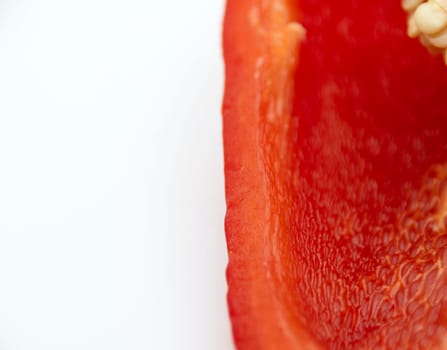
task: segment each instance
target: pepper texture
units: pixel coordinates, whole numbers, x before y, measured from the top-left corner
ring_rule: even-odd
[[[439,58],[429,56],[421,45],[407,37],[405,14],[398,1],[381,0],[376,2],[304,0],[228,0],[224,25],[224,55],[226,66],[226,79],[223,113],[227,210],[226,228],[229,256],[227,275],[229,287],[228,301],[237,349],[441,349],[446,347],[447,311],[447,233],[445,221],[447,208],[447,71]]]
[[[277,202],[276,194],[272,191],[277,183],[282,187],[282,181],[276,182],[276,175],[285,176],[291,166],[289,136],[293,129],[291,125],[293,78],[297,63],[298,45],[304,34],[301,27],[295,22],[297,15],[293,2],[281,1],[263,2],[250,0],[228,1],[224,27],[224,53],[226,65],[226,83],[223,112],[226,190],[227,204],[226,227],[229,256],[227,275],[229,286],[229,306],[234,325],[233,330],[236,343],[241,349],[272,349],[276,347],[287,349],[297,345],[296,340],[288,338],[289,329],[282,329],[281,324],[289,324],[287,305],[286,286],[271,280],[278,278],[273,270],[272,260],[275,253],[269,241],[278,237],[271,237],[272,225],[285,225],[274,211],[286,205],[290,199],[286,188],[277,189],[285,194],[283,205]],[[280,175],[270,171],[276,166],[272,163],[277,163]],[[293,335],[301,333],[301,329],[293,329]]]

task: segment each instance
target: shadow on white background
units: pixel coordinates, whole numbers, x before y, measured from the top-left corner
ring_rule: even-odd
[[[226,288],[225,280],[226,250],[223,228],[224,204],[220,109],[223,80],[220,41],[223,1],[80,0],[76,2],[53,0],[15,0],[0,3],[0,348],[4,350],[193,349],[232,349],[232,344],[225,300]]]

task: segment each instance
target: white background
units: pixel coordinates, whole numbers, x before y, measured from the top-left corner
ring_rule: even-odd
[[[227,259],[223,228],[224,204],[220,109],[223,79],[220,44],[223,0],[75,0],[0,0],[0,350],[112,350],[169,349],[214,350],[233,349],[225,299],[226,288],[224,271]]]

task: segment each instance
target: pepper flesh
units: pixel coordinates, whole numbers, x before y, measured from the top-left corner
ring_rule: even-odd
[[[229,307],[237,349],[434,349],[446,347],[447,315],[447,235],[445,221],[447,208],[447,73],[442,61],[427,54],[421,46],[406,36],[406,19],[398,1],[360,2],[356,0],[338,0],[331,3],[320,0],[228,0],[224,28],[224,53],[226,65],[226,82],[223,113],[227,210],[226,227],[229,256],[227,275],[229,286]],[[306,40],[297,23],[302,22],[306,30]]]

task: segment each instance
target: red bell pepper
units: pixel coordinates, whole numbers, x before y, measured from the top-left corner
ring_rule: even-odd
[[[235,343],[238,349],[436,349],[447,345],[447,228],[447,69],[440,58],[430,56],[418,42],[407,37],[405,14],[397,0],[360,1],[356,0],[228,0],[224,25],[224,55],[226,66],[226,79],[223,114],[227,210],[226,229],[229,257],[227,276],[229,287],[228,299]]]

